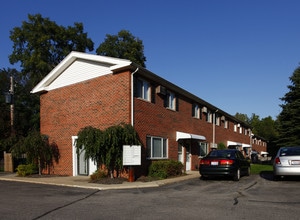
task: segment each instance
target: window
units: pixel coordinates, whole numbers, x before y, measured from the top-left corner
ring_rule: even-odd
[[[208,111],[206,115],[206,120],[207,122],[212,123],[212,119],[213,113],[212,115],[210,111]]]
[[[203,142],[198,142],[199,146],[199,157],[203,157],[207,155],[208,154],[208,150],[207,143]]]
[[[229,123],[226,119],[224,122],[224,128],[228,129],[229,127]]]
[[[164,101],[166,101],[165,106],[166,107],[173,110],[176,110],[176,98],[174,93],[172,92],[168,92],[166,96],[166,100]]]
[[[164,159],[162,158],[167,158],[167,139],[159,137],[147,136],[147,157],[150,158],[155,158],[160,159],[158,158]]]
[[[192,109],[192,117],[199,118],[200,118],[200,109],[198,105],[199,104],[193,104]]]
[[[237,124],[234,124],[234,132],[237,132]]]
[[[137,97],[139,97],[145,100],[150,101],[150,84],[146,81],[141,79],[137,79],[137,87],[136,89],[137,93]]]
[[[215,124],[218,126],[220,126],[220,118],[216,113],[215,115]]]

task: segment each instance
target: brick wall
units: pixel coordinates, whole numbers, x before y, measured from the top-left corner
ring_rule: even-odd
[[[145,146],[147,135],[163,137],[168,139],[168,157],[171,159],[177,160],[178,156],[178,143],[176,140],[176,131],[178,131],[195,134],[206,136],[206,143],[213,143],[213,123],[206,122],[204,113],[201,120],[193,117],[192,116],[192,102],[184,98],[179,96],[179,108],[177,112],[164,107],[164,97],[155,93],[155,104],[138,98],[134,99],[134,124],[135,128],[138,132]],[[229,126],[226,130],[223,123],[215,126],[215,143],[223,142],[226,146],[228,140],[248,144],[250,144],[250,137],[244,133],[234,132],[234,123],[229,120]],[[194,145],[191,150],[192,152],[192,164],[191,166],[192,170],[196,170],[198,163],[198,148]],[[148,164],[152,162],[148,160],[144,154],[144,163]]]
[[[76,136],[81,128],[88,126],[96,127],[100,129],[104,129],[108,127],[122,123],[130,123],[130,103],[131,95],[129,86],[130,84],[131,76],[129,72],[107,75],[73,85],[53,90],[43,94],[40,97],[41,108],[40,112],[41,116],[41,133],[48,135],[50,142],[55,142],[58,146],[60,153],[60,158],[59,163],[55,165],[51,172],[62,175],[72,175],[72,136]]]
[[[49,136],[50,142],[55,142],[59,148],[61,157],[58,164],[55,165],[51,172],[62,175],[72,175],[73,168],[72,159],[72,141],[71,137],[77,135],[79,130],[87,126],[91,126],[103,129],[121,123],[131,123],[131,72],[122,72],[124,73],[112,74],[103,76],[90,80],[50,91],[40,96],[41,106],[41,133]],[[155,103],[149,102],[138,98],[134,98],[134,126],[139,135],[144,146],[146,146],[146,135],[163,137],[168,139],[168,158],[177,160],[178,156],[178,143],[176,140],[176,131],[202,135],[206,137],[206,142],[210,144],[213,140],[212,133],[213,126],[212,123],[206,122],[204,113],[201,119],[192,118],[192,102],[179,95],[179,108],[177,112],[164,107],[164,97],[158,94],[152,93],[155,97]],[[229,121],[229,128],[225,129],[223,123],[215,126],[215,143],[223,142],[226,146],[228,140],[250,144],[249,136],[238,132],[234,132],[234,126],[233,122]],[[146,160],[146,149],[142,148],[142,167],[136,168],[136,175],[146,174],[148,167],[152,160]],[[198,150],[195,146],[192,150],[192,169],[196,169],[198,164]]]

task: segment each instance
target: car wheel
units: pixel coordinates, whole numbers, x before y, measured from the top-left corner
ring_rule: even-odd
[[[281,180],[281,176],[275,175],[274,173],[273,177],[273,181],[277,181]]]
[[[240,177],[240,171],[239,167],[236,171],[236,172],[233,178],[234,181],[239,181]]]
[[[203,180],[207,180],[209,178],[206,176],[201,176],[200,179]]]

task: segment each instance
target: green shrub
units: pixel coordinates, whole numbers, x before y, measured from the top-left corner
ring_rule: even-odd
[[[16,168],[18,176],[20,176],[24,177],[28,175],[33,175],[31,174],[37,173],[37,169],[36,165],[32,164],[21,164],[20,166],[19,164],[17,168]]]
[[[226,149],[227,148],[225,144],[221,142],[219,144],[218,142],[217,149],[221,150],[224,149]]]
[[[162,161],[157,161],[152,163],[149,168],[149,176],[152,177],[157,178],[164,179],[168,177],[181,175],[182,174],[183,164],[180,162],[172,160],[166,160]]]
[[[106,173],[104,170],[98,170],[96,171],[92,174],[90,175],[90,179],[93,180],[97,180],[99,179],[108,177],[107,171]]]

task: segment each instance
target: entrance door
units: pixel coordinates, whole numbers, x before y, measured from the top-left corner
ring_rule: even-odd
[[[85,149],[81,149],[80,152],[77,157],[77,171],[78,175],[88,175],[89,173],[88,166],[89,168],[89,161],[85,159]]]
[[[186,171],[190,171],[191,169],[191,146],[190,144],[186,144],[185,148],[186,146]]]

